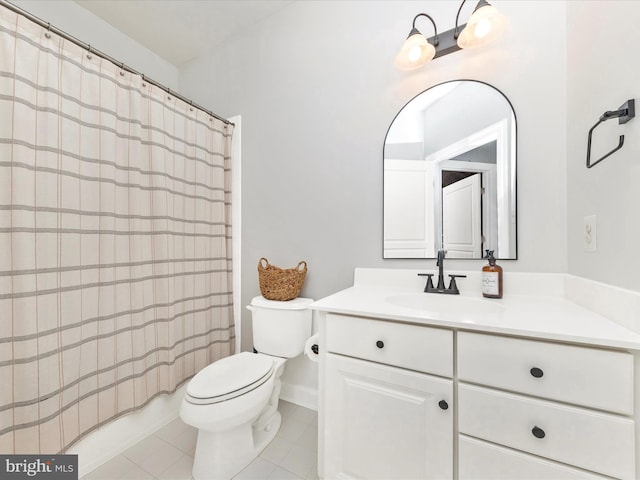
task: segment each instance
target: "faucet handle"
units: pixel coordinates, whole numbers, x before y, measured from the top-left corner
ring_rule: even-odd
[[[425,286],[424,292],[428,292],[434,289],[433,283],[433,279],[432,278],[434,274],[428,273],[418,273],[418,276],[426,276],[428,277],[427,282]]]
[[[449,274],[450,279],[450,284],[448,288],[453,294],[459,294],[459,290],[456,283],[456,278],[466,278],[466,275],[463,275]]]

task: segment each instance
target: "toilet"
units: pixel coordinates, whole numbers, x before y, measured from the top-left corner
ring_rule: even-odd
[[[180,417],[185,423],[198,429],[198,435],[192,475],[195,480],[212,479],[230,479],[255,459],[275,436],[280,426],[281,420],[278,405],[281,384],[280,379],[287,359],[295,357],[303,353],[305,341],[311,336],[312,324],[312,312],[308,307],[314,300],[305,298],[298,298],[288,301],[273,301],[258,295],[247,308],[252,312],[254,348],[258,353],[242,352],[221,359],[209,365],[196,374],[187,386],[180,410]]]

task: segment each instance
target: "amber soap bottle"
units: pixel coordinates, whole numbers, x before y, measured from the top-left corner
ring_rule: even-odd
[[[484,297],[491,298],[502,298],[503,292],[503,268],[497,265],[493,250],[486,250],[487,254],[486,257],[489,263],[482,268],[482,293]]]

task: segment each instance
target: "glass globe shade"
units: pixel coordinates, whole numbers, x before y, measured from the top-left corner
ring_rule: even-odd
[[[425,37],[419,33],[412,33],[404,43],[400,51],[396,57],[395,63],[398,68],[405,70],[409,70],[421,67],[433,59],[435,55],[435,47],[429,43]]]
[[[486,4],[475,11],[469,19],[469,20],[457,39],[458,46],[463,49],[469,48],[473,48],[487,44],[499,37],[505,31],[507,24],[507,20],[505,16],[499,12],[494,6]]]

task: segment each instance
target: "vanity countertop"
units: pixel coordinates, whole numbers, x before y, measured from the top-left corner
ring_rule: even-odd
[[[358,282],[358,274],[354,286],[314,302],[310,307],[315,310],[350,315],[372,317],[394,321],[445,327],[461,330],[485,332],[608,347],[640,350],[640,335],[610,320],[559,295],[554,295],[544,292],[537,294],[507,294],[501,299],[485,299],[478,291],[463,292],[460,296],[423,293],[421,289],[405,285],[390,287],[374,282]]]

